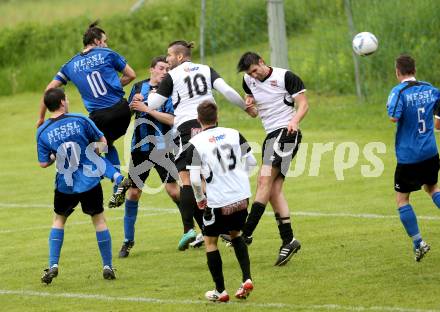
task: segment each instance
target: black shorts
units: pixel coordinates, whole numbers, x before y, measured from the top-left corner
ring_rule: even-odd
[[[439,154],[435,155],[435,156],[421,162],[412,164],[397,164],[394,177],[394,187],[395,191],[402,193],[408,193],[420,190],[422,185],[433,185],[437,184],[438,180],[438,172],[440,168],[439,159]]]
[[[285,177],[289,169],[292,160],[295,156],[298,150],[302,137],[300,130],[297,131],[292,134],[287,135],[287,128],[282,128],[276,130],[272,132],[267,135],[263,144],[262,151],[263,164],[268,165],[274,167],[280,168],[280,174]]]
[[[178,172],[185,171],[189,171],[186,169],[187,163],[187,159],[186,150],[188,146],[190,139],[194,136],[202,131],[200,123],[196,119],[190,120],[183,123],[177,128],[178,132],[177,137],[173,140],[176,146],[175,155],[175,162]]]
[[[166,150],[162,151],[161,150],[153,149],[153,151],[148,151],[144,152],[140,151],[131,152],[131,159],[129,169],[129,178],[137,188],[142,189],[146,180],[149,176],[150,170],[154,167],[159,175],[162,183],[172,183],[176,182],[175,177],[178,177],[178,173],[174,163],[174,158],[173,154]]]
[[[89,116],[92,121],[96,124],[97,128],[103,132],[108,142],[112,142],[116,140],[125,134],[130,123],[131,117],[131,112],[127,100],[123,98],[116,104],[110,107],[93,111]]]
[[[211,237],[216,237],[222,234],[229,234],[230,231],[240,231],[243,227],[246,221],[248,214],[247,209],[241,210],[233,213],[229,215],[223,215],[221,208],[212,208],[206,207],[203,216],[203,235]]]
[[[54,199],[54,211],[59,215],[65,216],[66,218],[73,212],[75,207],[80,203],[82,208],[83,213],[93,216],[100,213],[104,212],[103,203],[103,195],[102,188],[100,182],[96,186],[88,191],[82,193],[68,194],[60,192],[57,190],[55,190]]]

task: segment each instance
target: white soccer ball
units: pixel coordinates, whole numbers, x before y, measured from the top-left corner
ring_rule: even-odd
[[[377,50],[378,46],[378,41],[377,39],[372,33],[368,32],[361,32],[354,37],[352,42],[352,46],[355,53],[361,56],[364,56],[369,55],[373,53]]]

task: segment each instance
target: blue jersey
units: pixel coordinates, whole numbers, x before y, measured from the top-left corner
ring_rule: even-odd
[[[60,192],[68,194],[81,193],[89,190],[96,186],[100,181],[102,173],[102,161],[94,151],[94,146],[89,144],[98,141],[104,135],[89,118],[79,114],[65,114],[53,119],[49,119],[38,128],[37,135],[37,144],[38,160],[43,163],[50,162],[50,154],[56,155],[57,159],[56,163],[57,171],[55,182],[55,188]],[[98,171],[97,165],[101,165]]]
[[[438,104],[440,97],[440,91],[429,83],[412,80],[403,82],[393,88],[388,98],[387,109],[389,117],[397,118],[397,128],[395,140],[395,146],[397,162],[403,164],[410,164],[420,162],[434,156],[438,153],[435,139],[434,130],[433,116]]]
[[[135,120],[135,128],[133,134],[132,143],[131,147],[132,151],[141,151],[143,152],[152,150],[154,145],[156,149],[162,150],[170,148],[171,138],[172,140],[171,127],[157,120],[147,113],[137,112]],[[140,93],[146,100],[151,89],[155,89],[158,87],[149,85],[149,79],[134,84],[129,97],[128,101],[131,102],[133,97],[136,93]],[[171,97],[156,111],[167,113],[174,115],[174,110]]]
[[[54,79],[66,84],[70,80],[74,83],[80,93],[87,111],[90,113],[96,110],[107,108],[112,106],[120,101],[124,95],[123,89],[119,79],[118,73],[124,69],[127,63],[122,56],[108,48],[94,48],[85,53],[79,53],[61,67],[60,71],[56,75]]]

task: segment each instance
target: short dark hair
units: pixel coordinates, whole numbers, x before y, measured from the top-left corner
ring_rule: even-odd
[[[215,124],[217,121],[218,116],[217,111],[218,113],[217,105],[209,100],[205,100],[207,101],[203,101],[197,108],[198,116],[198,118],[201,124],[208,125]]]
[[[53,112],[60,108],[61,102],[61,101],[66,99],[65,93],[63,89],[61,88],[50,88],[45,92],[44,97],[44,103],[47,108],[50,112]]]
[[[83,36],[83,45],[86,46],[90,44],[93,44],[95,39],[100,40],[101,40],[103,34],[105,34],[104,30],[98,27],[97,26],[99,22],[99,20],[96,20],[96,21],[89,25],[88,29],[86,31]]]
[[[154,68],[157,64],[157,63],[162,62],[167,63],[166,58],[166,57],[161,55],[161,56],[154,57],[151,62],[150,67],[150,68]]]
[[[194,48],[194,42],[188,42],[184,40],[176,40],[178,41],[174,41],[169,44],[168,48],[173,47],[175,47],[177,51],[177,52],[181,53],[186,57],[191,57],[191,49]]]
[[[251,65],[255,65],[259,64],[260,59],[262,59],[257,53],[248,51],[242,55],[238,63],[237,68],[238,72],[240,72],[247,71],[250,67]]]
[[[395,63],[396,67],[397,68],[401,75],[411,75],[415,74],[416,70],[416,66],[415,61],[411,56],[406,54],[403,54],[398,57],[397,56]]]

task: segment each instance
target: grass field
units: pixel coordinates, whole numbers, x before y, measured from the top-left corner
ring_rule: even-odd
[[[270,207],[256,231],[250,253],[255,290],[247,301],[216,305],[205,302],[203,294],[214,286],[207,268],[204,251],[200,249],[179,252],[176,245],[181,233],[180,217],[172,201],[163,193],[143,195],[136,230],[136,245],[128,259],[114,259],[118,279],[113,281],[102,280],[100,259],[93,228],[88,217],[78,211],[68,220],[60,264],[60,274],[49,287],[39,282],[42,271],[47,265],[47,238],[51,224],[54,169],[39,169],[36,158],[35,133],[36,107],[41,94],[25,93],[16,97],[0,97],[0,138],[1,144],[0,161],[0,299],[2,311],[270,311],[439,311],[440,214],[426,195],[420,192],[413,194],[413,202],[424,238],[432,244],[432,251],[420,264],[414,261],[410,243],[397,217],[392,186],[394,167],[393,126],[387,119],[381,97],[366,105],[355,104],[355,97],[310,94],[310,112],[302,125],[303,141],[308,145],[304,174],[286,179],[285,190],[293,215],[294,230],[303,247],[286,267],[273,267],[280,243],[276,226]],[[239,128],[249,141],[261,144],[264,136],[261,124],[221,101],[221,124]],[[386,154],[377,154],[384,164],[383,174],[374,178],[362,178],[360,166],[370,164],[361,151],[368,142],[384,142]],[[344,171],[344,180],[337,180],[335,173],[335,149],[343,142],[355,142],[360,148],[360,158],[353,167]],[[239,270],[233,251],[221,245],[227,291],[232,295],[240,284]],[[123,209],[105,210],[113,241],[113,253],[117,256],[123,237]],[[333,151],[323,154],[317,176],[309,176],[313,144],[334,142]],[[72,111],[83,111],[80,98],[68,88]],[[110,196],[110,182],[103,181],[106,197]],[[149,186],[160,186],[155,173]],[[251,184],[255,190],[255,176]],[[118,147],[123,148],[122,139]]]
[[[101,18],[113,15],[117,12],[124,13],[128,12],[136,0],[120,1],[115,0],[95,1],[79,0],[75,1],[61,0],[56,1],[48,0],[38,0],[37,5],[35,1],[27,0],[8,0],[0,2],[0,10],[2,13],[2,18],[0,21],[0,28],[8,27],[11,28],[19,24],[26,23],[34,23],[46,25],[63,21],[67,19],[81,16],[85,16],[91,19]]]

